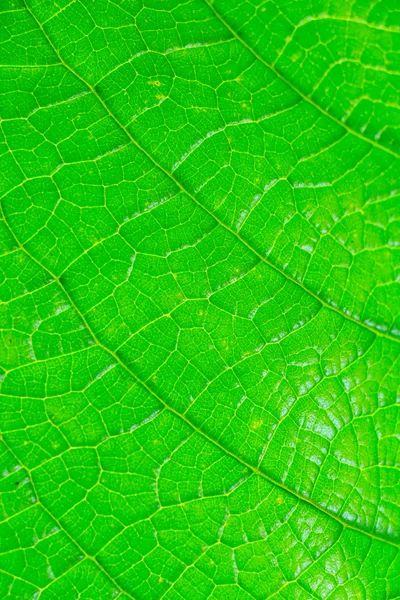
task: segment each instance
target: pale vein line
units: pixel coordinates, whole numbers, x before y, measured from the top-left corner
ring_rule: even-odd
[[[316,509],[337,521],[343,526],[353,530],[359,534],[363,534],[380,541],[397,547],[397,545],[391,541],[383,539],[369,532],[365,532],[342,520],[342,518],[327,512],[311,500],[298,495],[283,484],[277,482],[263,472],[234,455],[233,453],[223,447],[217,442],[211,438],[204,432],[198,429],[189,421],[174,409],[170,407],[160,398],[153,391],[147,384],[143,382],[110,350],[99,342],[73,300],[58,278],[53,276],[63,290],[66,296],[68,297],[95,340],[98,346],[102,348],[107,353],[113,355],[122,368],[129,373],[131,377],[144,387],[153,396],[180,419],[184,421],[200,435],[205,438],[214,445],[220,448],[220,450],[229,455],[246,466],[258,475],[268,480],[276,486],[281,488],[291,495],[306,503],[313,505]],[[59,57],[61,61],[67,69],[80,79],[84,84],[88,86],[107,112],[113,119],[125,132],[128,136],[139,149],[147,155],[150,160],[155,164],[169,177],[174,180],[176,184],[185,193],[191,197],[194,202],[199,205],[217,220],[215,216],[202,206],[194,197],[187,193],[183,186],[162,167],[133,139],[131,135],[119,122],[104,103],[93,88],[88,84],[77,74]],[[220,225],[238,237],[253,253],[258,254],[243,240],[235,232],[230,230],[227,226],[220,222]],[[19,244],[17,245],[33,260],[41,267],[44,268],[43,265],[32,256]],[[103,569],[98,562],[83,551],[89,559],[94,561],[103,572],[106,573],[108,578],[114,582],[114,581]],[[281,272],[286,279],[292,279],[278,269],[273,265],[269,265],[277,271]],[[62,528],[73,543],[77,545],[64,528]],[[46,35],[49,45],[51,45],[58,56],[58,53]],[[260,254],[259,256],[266,264],[270,264]],[[33,14],[31,13],[40,28],[43,30]],[[361,323],[357,323],[368,329],[370,328]],[[344,316],[340,311],[335,311]],[[375,334],[382,335],[381,333],[375,332]],[[393,338],[385,335],[383,337]],[[44,506],[43,509],[48,512]],[[120,590],[126,593],[125,590]],[[294,282],[298,285],[298,282]],[[328,305],[329,308],[333,308]]]
[[[30,479],[30,482],[37,498],[43,510],[51,520],[55,522],[61,531],[63,531],[66,536],[73,545],[78,548],[83,555],[94,564],[113,585],[118,589],[121,594],[124,594],[133,600],[137,599],[118,584],[116,580],[108,573],[96,558],[88,554],[84,548],[73,538],[62,524],[46,507],[40,499],[38,494],[29,468],[25,465],[22,466],[28,474]],[[14,452],[7,442],[2,437],[2,441],[8,450],[19,464],[23,464],[18,456]],[[74,566],[81,564],[78,561]]]
[[[317,104],[314,100],[305,94],[300,90],[278,70],[274,66],[270,64],[263,58],[235,31],[218,11],[214,7],[212,3],[208,0],[203,0],[209,7],[217,18],[230,32],[257,60],[261,62],[269,69],[280,79],[286,83],[290,88],[304,99],[308,103],[314,106],[319,111],[345,129],[351,134],[358,137],[365,142],[373,145],[381,150],[390,154],[397,158],[400,158],[399,154],[392,150],[367,137],[353,129],[336,117]]]
[[[65,68],[90,89],[111,119],[123,130],[126,135],[141,152],[170,179],[179,187],[181,191],[219,223],[219,225],[231,233],[245,245],[251,252],[257,256],[264,262],[287,279],[291,281],[315,298],[325,306],[341,315],[342,317],[351,321],[361,326],[379,336],[393,341],[400,342],[396,337],[386,334],[347,314],[332,305],[304,286],[271,262],[256,250],[243,238],[234,230],[221,221],[205,206],[181,184],[179,180],[174,177],[174,175],[165,168],[143,147],[139,143],[128,130],[111,111],[93,86],[89,83],[77,72],[65,62],[48,35],[25,0],[24,1],[26,8],[33,18],[45,37],[47,41]],[[359,137],[366,141],[372,141],[360,135]],[[353,130],[348,129],[351,134]],[[344,125],[338,121],[339,124]]]
[[[24,253],[56,281],[90,333],[96,345],[105,352],[112,356],[117,363],[140,385],[152,396],[160,403],[191,428],[200,436],[206,439],[224,453],[230,456],[235,460],[245,466],[256,474],[287,493],[298,500],[311,505],[326,516],[338,522],[344,527],[348,528],[354,531],[358,534],[373,538],[382,543],[386,543],[399,549],[399,544],[370,532],[359,529],[339,516],[329,512],[309,498],[305,497],[289,488],[283,483],[277,481],[261,470],[223,446],[199,428],[186,417],[171,406],[154,391],[147,383],[143,381],[125,364],[121,358],[99,340],[90,326],[85,317],[58,277],[45,267],[21,245],[8,224],[6,219],[4,218],[11,235]]]

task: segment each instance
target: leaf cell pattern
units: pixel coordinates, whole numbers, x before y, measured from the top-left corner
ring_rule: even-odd
[[[343,2],[332,1],[124,0],[6,0],[1,7],[2,32],[0,42],[1,230],[1,511],[0,594],[2,598],[39,599],[227,600],[392,599],[400,598],[398,429],[399,345],[399,72],[400,12],[394,0]]]

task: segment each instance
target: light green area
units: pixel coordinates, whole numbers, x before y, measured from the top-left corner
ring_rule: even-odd
[[[0,192],[3,218],[0,222],[0,362],[1,366],[0,441],[0,598],[30,599],[237,600],[387,600],[400,598],[400,541],[398,408],[400,320],[399,269],[399,129],[400,15],[396,1],[289,1],[165,0],[7,0],[0,5]]]

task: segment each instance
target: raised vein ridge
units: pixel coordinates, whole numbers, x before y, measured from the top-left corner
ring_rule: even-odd
[[[208,0],[203,0],[209,7],[217,18],[244,47],[253,54],[256,59],[261,62],[294,91],[306,101],[319,111],[332,120],[341,127],[351,134],[383,151],[387,152],[397,158],[400,158],[400,154],[385,146],[376,141],[371,139],[356,131],[327,111],[323,108],[311,98],[305,94],[280,72],[274,65],[267,62],[264,58],[259,55],[255,49],[251,46],[233,29],[225,19],[215,8],[212,2]]]
[[[5,216],[4,220],[10,232],[19,248],[32,260],[41,268],[46,271],[51,278],[56,281],[91,335],[96,345],[112,356],[115,361],[141,386],[154,397],[167,409],[188,425],[197,433],[224,452],[232,457],[250,470],[255,474],[264,478],[274,485],[284,490],[292,496],[301,501],[309,504],[328,517],[333,519],[340,523],[343,527],[354,530],[359,534],[363,534],[369,537],[398,548],[399,544],[370,532],[362,530],[352,525],[340,517],[325,510],[310,499],[298,494],[282,483],[278,482],[256,467],[252,465],[242,458],[237,456],[212,438],[206,433],[197,427],[185,416],[172,407],[161,397],[145,382],[140,379],[136,374],[119,356],[100,341],[82,313],[60,279],[31,254],[19,241],[11,229]]]
[[[178,186],[180,190],[212,217],[222,227],[228,231],[238,239],[254,254],[267,265],[301,288],[316,299],[327,308],[339,314],[344,318],[355,323],[379,336],[393,341],[400,342],[398,338],[393,335],[383,332],[347,314],[338,308],[335,307],[286,273],[253,248],[247,241],[236,232],[216,217],[214,213],[197,200],[195,196],[188,191],[174,175],[160,164],[135,138],[130,132],[111,111],[108,106],[101,97],[94,86],[89,83],[64,60],[34,13],[30,8],[26,0],[24,0],[24,5],[42,32],[47,41],[63,66],[77,78],[90,90],[110,117],[140,151],[146,155],[153,163],[160,170]],[[253,53],[255,57],[264,62],[256,53],[242,41],[232,29],[232,34]],[[228,28],[230,28],[218,14],[207,0],[204,0]],[[367,141],[371,141],[362,136],[358,136]],[[304,96],[306,100],[312,102],[311,100]],[[340,125],[345,126],[339,120]],[[324,111],[316,105],[319,110]],[[268,63],[264,63],[269,68]],[[330,117],[329,113],[325,113]]]

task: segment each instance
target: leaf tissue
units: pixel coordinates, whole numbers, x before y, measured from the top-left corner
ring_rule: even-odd
[[[400,329],[400,4],[391,0],[2,0],[0,34],[0,260],[1,386],[0,597],[22,600],[209,600],[387,600],[400,598],[400,513],[398,400]]]

